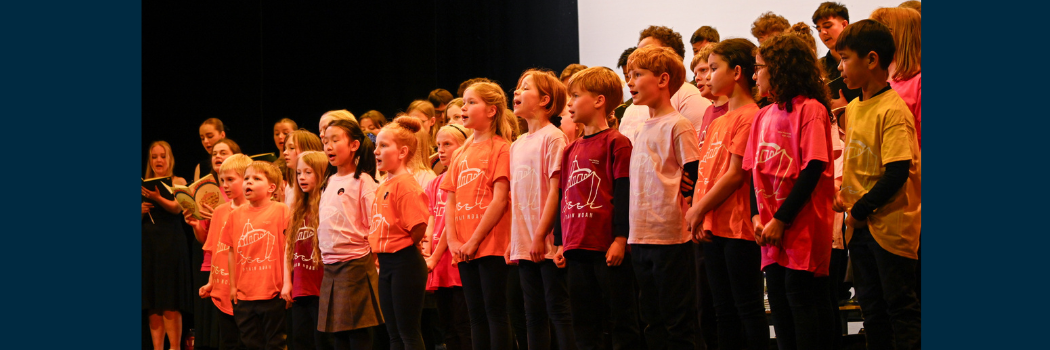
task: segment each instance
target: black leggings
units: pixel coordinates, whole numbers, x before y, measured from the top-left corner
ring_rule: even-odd
[[[291,341],[293,349],[319,349],[328,350],[332,348],[328,335],[317,330],[317,326],[319,302],[319,296],[302,296],[294,299],[291,310],[292,312],[292,334]]]
[[[552,326],[559,350],[576,350],[576,342],[574,334],[567,287],[566,270],[557,267],[552,260],[546,259],[539,263],[526,260],[519,260],[519,273],[523,294],[528,337],[527,335],[530,350],[545,350],[551,348],[551,324]]]
[[[473,349],[477,350],[492,349],[500,350],[512,348],[510,324],[507,312],[507,266],[502,256],[487,256],[466,262],[457,263],[459,269],[471,324]]]
[[[761,248],[753,241],[713,236],[712,242],[704,244],[705,261],[718,325],[718,339],[719,349],[742,349],[741,339],[746,339],[747,349],[767,349],[770,336],[763,301],[763,277],[761,269]]]
[[[417,247],[413,245],[392,253],[377,253],[380,267],[378,288],[380,305],[390,340],[391,350],[424,350],[424,345],[421,330],[421,322],[426,283],[428,273],[425,261]]]
[[[831,349],[833,342],[832,333],[827,331],[836,323],[833,317],[829,297],[828,277],[815,277],[814,273],[807,271],[790,269],[775,263],[764,268],[767,281],[768,296],[779,349],[786,350],[803,349]]]
[[[438,308],[444,330],[446,348],[449,350],[472,350],[470,320],[464,296],[462,287],[455,287],[445,288],[443,287],[434,292],[438,300]]]
[[[334,349],[341,350],[372,350],[373,342],[371,328],[366,327],[352,330],[330,333]]]

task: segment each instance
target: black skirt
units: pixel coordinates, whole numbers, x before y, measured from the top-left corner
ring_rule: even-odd
[[[168,213],[158,205],[151,210],[150,214],[143,217],[142,234],[143,249],[142,254],[142,309],[154,311],[158,310],[188,312],[192,310],[191,290],[193,286],[192,279],[187,238],[181,222],[181,215]]]

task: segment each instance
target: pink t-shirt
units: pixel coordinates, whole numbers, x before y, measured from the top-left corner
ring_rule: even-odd
[[[561,167],[566,169],[560,179],[560,188],[564,191],[561,211],[562,239],[564,250],[581,249],[606,252],[613,241],[612,229],[613,213],[614,180],[630,176],[631,142],[616,130],[608,129],[589,137],[579,138],[566,147]]]
[[[237,299],[242,300],[269,300],[278,296],[283,286],[283,277],[285,253],[285,237],[284,232],[288,225],[289,211],[287,206],[278,202],[270,202],[263,207],[253,207],[244,204],[231,212],[223,228],[220,242],[230,246],[229,254],[233,254],[235,266],[230,267],[236,271]]]
[[[424,191],[428,199],[428,207],[430,215],[434,217],[434,226],[432,232],[431,242],[435,248],[445,232],[445,217],[444,215],[447,192],[439,188],[446,173],[443,173],[428,184]],[[458,269],[451,266],[452,254],[446,249],[444,253],[437,264],[428,276],[427,289],[432,291],[438,288],[456,287],[462,285]]]
[[[630,200],[630,225],[631,233],[627,243],[634,244],[655,244],[668,245],[688,242],[691,238],[685,227],[684,210],[688,204],[680,192],[680,188],[684,165],[700,159],[696,133],[690,122],[676,111],[665,115],[648,119],[643,123],[632,141],[633,147],[630,163],[630,181],[632,194]]]
[[[510,160],[511,174],[510,181],[511,217],[510,260],[529,259],[533,235],[539,225],[543,209],[550,190],[549,179],[561,170],[561,159],[566,143],[565,134],[551,123],[536,131],[521,136],[510,146]],[[557,249],[553,246],[554,236],[548,232],[545,244],[547,259],[553,259]]]
[[[689,121],[694,130],[701,130],[703,123],[705,113],[708,108],[712,104],[710,100],[702,97],[696,86],[687,82],[671,97],[670,101],[675,110]],[[624,110],[624,115],[617,130],[622,134],[633,140],[643,123],[650,118],[650,112],[648,106],[633,104]]]
[[[292,293],[293,298],[304,296],[318,296],[323,274],[323,269],[320,261],[321,257],[316,255],[314,247],[316,243],[316,229],[312,227],[307,226],[304,219],[303,225],[295,234],[295,239],[292,260],[292,282],[293,286]]]
[[[896,81],[898,80],[890,80],[890,87],[895,90],[905,102],[915,118],[915,126],[918,143],[921,150],[921,72],[911,78],[906,80]]]
[[[334,175],[329,176],[328,184],[321,196],[319,207],[319,222],[317,230],[318,243],[322,254],[322,262],[327,265],[363,257],[371,252],[368,239],[368,234],[370,230],[371,208],[375,196],[375,192],[378,186],[372,177],[366,173],[360,174],[360,179],[354,179],[352,173],[344,176]]]
[[[760,110],[754,120],[743,158],[742,168],[752,172],[760,218],[763,223],[770,221],[791,191],[803,167],[812,160],[822,161],[826,165],[810,198],[784,232],[782,238],[782,247],[762,245],[762,267],[775,263],[791,269],[813,272],[817,276],[828,276],[832,238],[834,183],[834,166],[831,162],[832,150],[830,120],[826,108],[816,100],[799,96],[793,99],[791,113],[781,109],[774,103]]]
[[[229,249],[229,246],[221,242],[220,238],[224,227],[231,211],[232,200],[225,203],[215,208],[212,217],[208,236],[203,247],[204,251],[210,254],[211,277],[212,281],[211,299],[218,309],[224,313],[231,315],[233,314],[232,304],[229,298],[229,274],[227,253]]]

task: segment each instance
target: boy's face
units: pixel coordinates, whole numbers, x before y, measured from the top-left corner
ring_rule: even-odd
[[[243,187],[245,199],[253,204],[257,204],[269,200],[272,194],[276,189],[276,185],[268,180],[265,174],[255,171],[253,168],[249,167],[245,172]]]
[[[711,43],[706,40],[702,40],[691,44],[692,48],[692,52],[694,56],[695,55],[705,46]]]
[[[223,190],[227,198],[233,200],[243,196],[243,179],[245,178],[234,170],[230,169],[220,174],[220,179]]]
[[[716,99],[718,97],[711,94],[711,90],[706,83],[708,82],[707,78],[710,71],[709,64],[706,62],[698,62],[696,66],[693,71],[695,76],[696,81],[696,85],[699,90],[702,97],[712,100]]]
[[[818,34],[820,39],[829,50],[834,50],[837,38],[841,32],[848,23],[845,19],[837,16],[831,16],[818,20],[817,25]]]
[[[851,49],[847,48],[839,51],[840,59],[838,69],[841,73],[843,81],[849,89],[857,89],[867,84],[872,78],[871,69],[878,65],[877,60],[872,60],[872,55],[866,55],[862,56]]]
[[[734,89],[736,82],[736,71],[735,67],[730,67],[727,61],[718,54],[713,53],[709,56],[708,63],[710,71],[707,78],[707,85],[710,90],[712,95],[717,96],[728,96]]]
[[[652,71],[634,66],[629,72],[628,86],[635,105],[636,104],[649,106],[654,104],[660,95],[661,89],[661,84],[666,89],[669,79],[665,73],[657,77]]]
[[[604,96],[598,96],[575,85],[570,91],[570,95],[568,104],[572,122],[586,124],[590,123],[595,116],[601,116],[604,111]]]

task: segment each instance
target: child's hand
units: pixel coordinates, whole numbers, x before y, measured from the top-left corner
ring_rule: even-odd
[[[760,245],[764,245],[763,235],[764,227],[760,220],[761,220],[759,215],[753,215],[752,219],[754,231],[754,236],[756,244]]]
[[[840,213],[845,211],[846,209],[840,192],[837,192],[835,198],[833,205],[833,210]]]
[[[462,245],[457,242],[454,242],[450,239],[448,242],[448,247],[446,253],[451,255],[452,253],[453,263],[461,261],[461,256],[460,249]]]
[[[546,253],[545,240],[538,240],[534,239],[531,245],[530,252],[530,260],[537,263],[542,262],[545,258]]]
[[[209,283],[199,288],[199,295],[202,299],[204,298],[208,298],[212,289],[212,287],[211,283]]]
[[[680,191],[684,194],[689,194],[686,197],[688,203],[692,203],[692,195],[694,191],[695,181],[686,176],[682,176],[680,184]]]
[[[626,243],[622,240],[614,240],[612,243],[605,256],[606,258],[607,266],[613,267],[618,266],[622,263],[625,253]]]
[[[149,212],[154,206],[151,204],[147,202],[142,202],[142,215],[149,213]]]
[[[142,196],[154,201],[158,201],[159,202],[162,198],[156,186],[155,185],[152,191],[148,189],[143,186],[142,189]]]
[[[439,261],[440,260],[436,257],[432,256],[425,259],[427,267],[429,273],[433,272],[434,269]]]
[[[703,218],[705,216],[700,214],[700,210],[694,206],[689,209],[686,214],[687,226],[688,231],[692,233],[692,241],[696,243],[704,242]]]
[[[183,211],[183,216],[186,223],[192,227],[197,228],[200,224],[200,220],[199,220],[192,216],[192,212],[190,210],[186,209],[184,210]]]
[[[230,291],[230,299],[232,304],[236,305],[238,301],[237,296],[237,289],[231,282]]]
[[[778,248],[782,246],[782,238],[784,230],[784,223],[776,218],[773,218],[763,226],[761,233],[762,239],[765,245],[774,246]],[[759,235],[756,231],[756,237]]]
[[[566,261],[564,257],[564,251],[563,246],[559,246],[554,258],[554,262],[558,268],[565,268],[566,264]]]
[[[831,102],[831,109],[833,109],[846,106],[848,103],[843,94],[841,89],[840,88],[837,92],[838,97],[833,99]]]
[[[293,301],[292,294],[291,296],[292,288],[291,284],[284,284],[281,291],[280,296],[283,299],[290,305]]]
[[[471,239],[464,244],[460,247],[460,251],[461,261],[468,261],[472,259],[478,248],[478,243]]]

